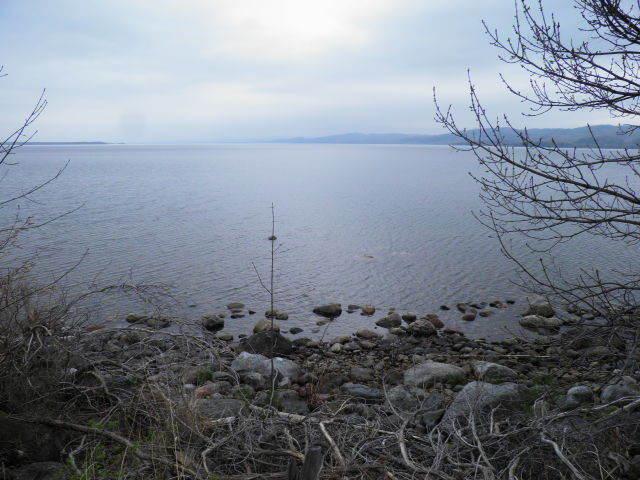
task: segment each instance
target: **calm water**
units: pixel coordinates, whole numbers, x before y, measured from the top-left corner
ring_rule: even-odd
[[[251,262],[267,278],[268,274],[272,201],[276,206],[279,251],[276,260],[276,306],[291,315],[283,328],[302,327],[309,336],[318,319],[310,312],[314,305],[330,302],[372,304],[383,310],[390,307],[422,314],[437,311],[440,304],[512,298],[519,303],[496,315],[465,324],[454,311],[441,314],[446,323],[476,335],[495,336],[505,328],[515,328],[515,317],[523,309],[523,294],[511,282],[515,277],[513,265],[503,258],[496,242],[471,214],[479,209],[478,188],[467,172],[479,170],[472,156],[441,146],[295,145],[115,146],[26,147],[15,157],[21,164],[10,171],[10,185],[13,190],[46,178],[69,159],[70,164],[60,179],[21,207],[41,220],[83,204],[81,209],[22,239],[22,257],[38,252],[35,273],[45,280],[87,256],[65,281],[72,289],[91,282],[100,285],[128,281],[171,284],[178,302],[173,312],[193,320],[205,313],[222,311],[229,301],[240,301],[260,312],[252,317],[227,321],[227,331],[245,334],[268,305],[268,296],[261,288]],[[560,260],[574,268],[600,255],[608,265],[625,262],[618,256],[580,244],[560,252]],[[125,313],[146,308],[116,296],[96,305],[96,321],[121,322]],[[329,326],[328,336],[375,324],[378,314],[372,318],[344,314]]]

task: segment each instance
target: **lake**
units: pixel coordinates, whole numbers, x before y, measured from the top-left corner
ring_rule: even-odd
[[[259,144],[163,146],[131,145],[60,146],[26,146],[14,158],[20,165],[11,168],[5,184],[13,191],[47,178],[69,159],[69,166],[58,180],[21,205],[22,211],[42,220],[77,207],[82,208],[22,238],[19,256],[26,258],[36,253],[34,275],[44,280],[84,259],[63,282],[72,290],[127,281],[170,284],[176,301],[170,313],[195,321],[205,313],[224,311],[227,303],[238,300],[259,312],[254,316],[226,321],[225,331],[246,334],[267,309],[269,300],[257,277],[253,263],[265,281],[269,275],[270,254],[271,202],[275,204],[277,243],[275,287],[276,307],[290,314],[282,328],[302,327],[301,336],[335,335],[370,327],[390,307],[419,314],[438,312],[445,323],[475,336],[493,337],[517,328],[517,316],[524,308],[524,293],[511,282],[516,279],[515,266],[501,255],[498,243],[471,213],[480,209],[477,185],[468,173],[480,171],[472,154],[454,151],[448,147],[381,145],[299,145]],[[608,253],[597,239],[559,250],[560,261],[572,268],[592,264],[596,256],[609,266],[624,265],[626,258]],[[314,332],[318,318],[311,313],[314,305],[333,302],[376,305],[380,313],[371,318],[345,313],[329,325],[327,332]],[[458,311],[439,312],[440,304],[515,299],[516,305],[474,322],[463,322]],[[129,311],[143,311],[146,307],[119,296],[96,301],[92,321],[119,325]],[[4,222],[12,212],[2,211]]]

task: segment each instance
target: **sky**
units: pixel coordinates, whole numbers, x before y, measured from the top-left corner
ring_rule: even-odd
[[[0,0],[0,61],[7,76],[0,79],[0,132],[6,132],[20,122],[44,88],[49,105],[37,124],[39,141],[102,141],[136,143],[171,143],[274,139],[298,136],[315,136],[351,132],[378,133],[444,133],[434,120],[433,87],[442,104],[453,104],[460,125],[474,127],[468,107],[467,68],[491,114],[507,113],[518,124],[539,127],[573,127],[593,123],[613,123],[603,112],[555,113],[533,119],[520,116],[525,107],[500,85],[499,73],[503,73],[513,84],[526,87],[528,79],[518,67],[501,63],[484,33],[481,21],[506,32],[511,28],[514,10],[513,0],[33,0]],[[547,1],[573,29],[577,18],[568,2]]]

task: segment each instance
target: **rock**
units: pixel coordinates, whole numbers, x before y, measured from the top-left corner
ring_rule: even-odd
[[[469,312],[470,313],[466,313],[460,318],[465,321],[473,321],[476,319],[476,315],[475,313]]]
[[[342,349],[342,345],[339,343],[335,343],[331,345],[330,350],[331,352],[335,353],[339,353]]]
[[[301,398],[295,390],[281,390],[276,392],[275,397],[276,405],[279,410],[289,413],[304,415],[308,414],[309,410],[307,402]]]
[[[376,325],[385,328],[391,328],[400,326],[402,322],[400,315],[396,313],[393,313],[383,318],[376,321]]]
[[[329,342],[331,344],[340,343],[338,344],[343,344],[348,343],[351,339],[352,338],[348,335],[342,335],[337,337],[336,337]]]
[[[436,328],[430,320],[424,319],[419,319],[414,322],[409,324],[406,328],[407,333],[416,337],[423,337],[432,336],[437,334]]]
[[[232,386],[229,382],[225,381],[221,381],[215,382],[208,381],[201,386],[196,388],[194,393],[196,398],[206,398],[210,397],[214,394],[219,393],[224,395],[230,391]]]
[[[361,307],[358,305],[353,304],[349,304],[348,306],[348,310],[352,311],[352,312],[360,309]]]
[[[250,371],[248,372],[242,372],[240,375],[240,381],[244,384],[251,386],[254,390],[261,390],[266,387],[267,383],[265,376],[258,372],[254,371]]]
[[[195,408],[198,414],[211,420],[221,419],[222,418],[238,416],[244,408],[244,402],[240,400],[227,398],[215,398],[211,399],[196,399]]]
[[[289,317],[287,313],[283,312],[277,312],[275,318],[278,320],[284,321],[288,320]]]
[[[444,324],[436,314],[428,314],[423,317],[423,318],[431,323],[436,329],[440,329],[444,327]]]
[[[245,308],[245,306],[243,303],[239,302],[232,302],[227,305],[227,309],[232,310],[241,310]]]
[[[491,315],[493,311],[484,309],[478,312],[478,315],[482,317],[487,317]]]
[[[289,332],[292,334],[297,334],[303,332],[303,329],[299,327],[294,327],[289,330]]]
[[[244,313],[232,313],[230,316],[231,319],[238,319],[243,318],[245,317]]]
[[[329,318],[334,318],[340,316],[342,312],[341,304],[327,304],[329,305],[324,305],[316,307],[312,310],[315,314]]]
[[[467,304],[463,303],[458,303],[457,302],[456,307],[461,313],[467,312],[466,311],[469,307]]]
[[[348,395],[366,400],[371,400],[373,401],[382,399],[383,395],[381,390],[364,385],[352,383],[346,383],[341,386],[342,392]]]
[[[150,328],[155,329],[160,329],[167,328],[171,323],[170,319],[163,317],[150,317],[145,320],[145,324]]]
[[[223,329],[225,324],[223,319],[216,315],[207,314],[201,317],[201,323],[204,328],[209,331],[217,331]]]
[[[537,330],[541,329],[546,330],[557,330],[562,325],[562,321],[555,317],[548,317],[537,315],[527,315],[519,320],[519,324],[524,328],[532,330]]]
[[[67,466],[61,463],[52,461],[48,462],[38,462],[23,466],[13,471],[10,477],[14,480],[67,480],[75,477]]]
[[[377,339],[381,337],[379,334],[371,330],[365,329],[361,329],[357,331],[356,332],[356,336],[363,339]]]
[[[440,308],[440,310],[445,311],[449,311],[450,309],[451,308],[446,305],[442,305],[438,308]]]
[[[413,413],[419,410],[434,410],[441,409],[444,405],[445,401],[443,396],[439,393],[429,393],[419,388],[406,385],[398,385],[387,391],[386,400],[390,404],[397,410],[404,413]]]
[[[429,361],[409,368],[404,374],[404,383],[408,385],[419,386],[430,386],[436,383],[456,384],[464,382],[465,378],[465,373],[463,369],[457,366],[451,364]]]
[[[143,315],[136,314],[130,313],[125,318],[125,320],[129,323],[140,323],[145,321],[148,317]]]
[[[228,342],[233,340],[233,338],[234,338],[232,334],[225,332],[218,332],[215,336],[217,339]]]
[[[417,320],[417,315],[413,313],[404,313],[401,318],[407,323],[411,323]]]
[[[254,333],[258,333],[268,331],[273,329],[274,331],[279,332],[281,328],[277,322],[273,322],[269,319],[262,319],[257,322],[254,326],[253,331]]]
[[[640,390],[637,385],[629,382],[620,382],[616,384],[607,385],[602,391],[600,395],[601,402],[604,404],[610,403],[625,397],[636,397],[640,394]]]
[[[349,377],[350,376],[351,380],[358,382],[367,382],[373,380],[373,370],[368,368],[360,367],[355,366],[351,368]]]
[[[291,341],[276,331],[267,330],[256,333],[247,338],[241,340],[239,347],[241,351],[252,353],[257,353],[268,356],[273,355],[287,355],[293,351],[293,345]]]
[[[231,364],[230,368],[237,372],[256,372],[266,377],[271,377],[271,360],[263,355],[257,354],[253,354],[246,352],[241,352],[234,360]],[[279,357],[273,357],[274,369],[286,378],[295,378],[300,372],[299,366],[291,360]]]
[[[491,383],[500,383],[513,381],[517,378],[517,374],[515,371],[508,367],[495,363],[483,361],[475,361],[472,365],[473,372],[476,379]]]
[[[479,381],[474,381],[465,385],[452,402],[447,409],[440,424],[446,426],[452,422],[463,417],[469,418],[469,414],[473,413],[477,418],[479,414],[484,413],[491,409],[501,406],[505,408],[513,408],[520,407],[524,401],[523,396],[527,389],[515,383],[506,383],[498,385]]]
[[[555,311],[551,304],[543,297],[539,295],[534,295],[527,298],[529,305],[527,310],[523,316],[527,316],[534,315],[545,317],[552,317],[555,315]]]
[[[361,314],[366,316],[370,316],[374,314],[375,314],[376,308],[370,305],[366,305],[361,308]]]
[[[594,393],[592,389],[588,386],[584,385],[580,385],[572,387],[568,390],[564,401],[563,408],[565,410],[571,410],[579,407],[587,403],[591,403],[594,397]]]

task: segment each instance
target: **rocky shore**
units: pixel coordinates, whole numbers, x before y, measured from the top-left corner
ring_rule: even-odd
[[[548,302],[536,298],[520,309],[519,324],[542,333],[533,340],[513,338],[493,342],[466,337],[462,332],[447,328],[435,313],[421,315],[391,311],[371,323],[385,328],[386,334],[369,328],[326,340],[299,338],[292,341],[280,332],[277,320],[287,314],[269,311],[244,338],[234,341],[232,337],[221,333],[226,315],[249,315],[241,303],[230,304],[227,312],[202,317],[202,335],[189,336],[164,330],[173,320],[133,315],[127,317],[130,327],[116,330],[95,329],[80,336],[78,348],[65,364],[64,379],[75,388],[101,389],[124,403],[124,399],[146,402],[139,389],[159,391],[175,410],[186,409],[209,425],[229,428],[245,416],[274,414],[285,422],[321,424],[326,421],[351,428],[373,428],[385,432],[409,431],[414,438],[426,438],[436,432],[457,432],[463,423],[488,415],[501,414],[511,422],[523,417],[543,419],[551,411],[558,416],[555,442],[564,441],[580,432],[590,431],[589,424],[565,413],[602,408],[609,412],[618,404],[640,403],[640,370],[629,371],[624,340],[597,335],[597,326],[572,326],[592,313],[570,308],[560,316]],[[8,478],[28,479],[38,464],[42,465],[45,480],[52,471],[68,472],[68,465],[50,463],[58,457],[34,448],[35,454],[29,454]],[[490,304],[459,304],[454,307],[470,320],[514,303],[497,301]],[[640,478],[640,451],[631,451],[622,478]],[[11,426],[12,438],[0,438],[9,449],[18,447],[17,440],[27,435],[14,420],[3,420]],[[343,314],[341,305],[331,304],[315,308],[314,313],[330,321]],[[228,473],[228,465],[210,452],[203,468]],[[329,433],[324,431],[323,448],[333,451],[334,462],[345,462]],[[374,316],[375,307],[351,305],[345,310]],[[395,454],[396,461],[412,470],[406,447]]]

